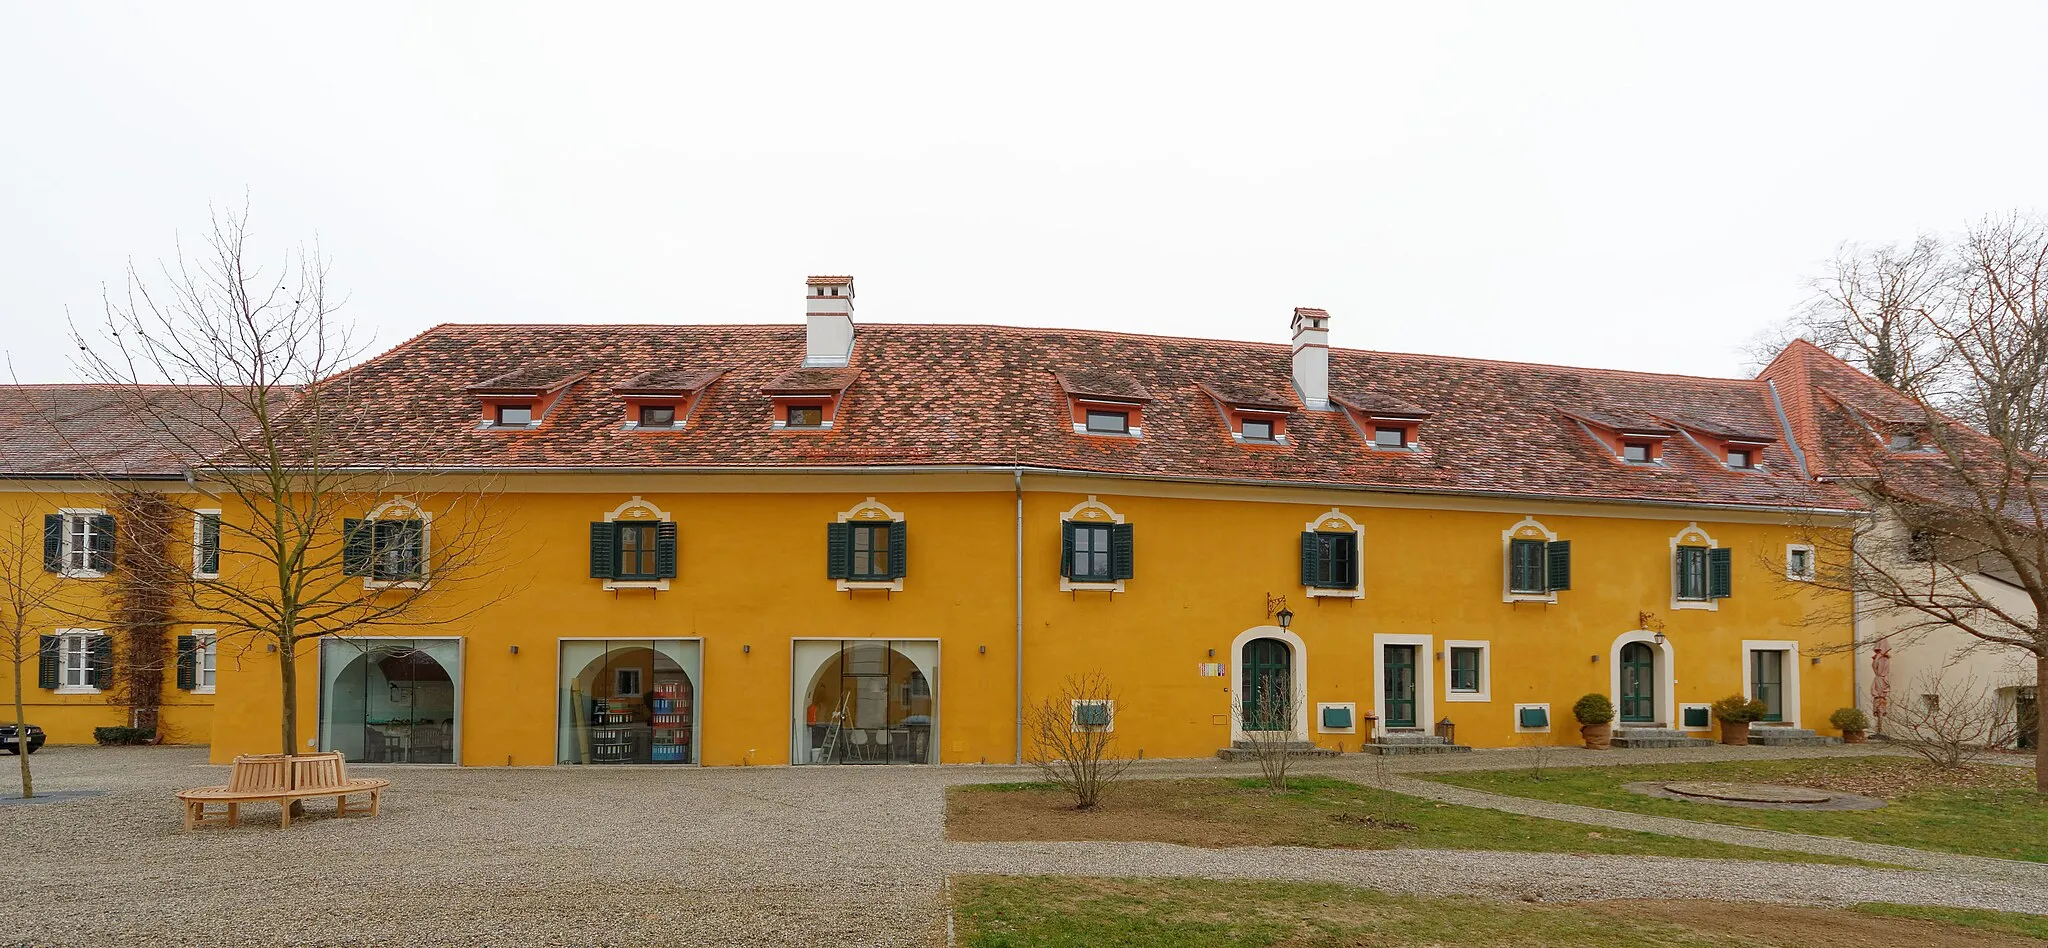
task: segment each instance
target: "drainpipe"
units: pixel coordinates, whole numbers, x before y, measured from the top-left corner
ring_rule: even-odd
[[[1014,716],[1014,763],[1020,765],[1024,762],[1022,753],[1024,705],[1022,660],[1023,656],[1024,609],[1023,598],[1023,499],[1021,479],[1022,469],[1019,465],[1013,470],[1015,506],[1015,579],[1014,686],[1015,699]]]

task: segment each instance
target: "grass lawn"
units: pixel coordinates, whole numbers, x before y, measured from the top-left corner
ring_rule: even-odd
[[[1257,779],[1130,780],[1118,783],[1095,811],[1074,810],[1070,799],[1051,784],[987,784],[950,787],[947,798],[947,836],[961,841],[1155,841],[1202,847],[1273,846],[1367,849],[1417,848],[1528,851],[1865,864],[1846,860],[1575,824],[1421,800],[1327,777],[1292,777],[1288,793],[1272,793]]]
[[[1044,877],[968,876],[954,879],[953,895],[959,944],[971,948],[1254,948],[1353,948],[1559,946],[1595,948],[1804,948],[1819,944],[1853,944],[1860,948],[2010,948],[2043,944],[2010,931],[1832,909],[1693,901],[1645,901],[1551,904],[1405,896],[1337,885],[1263,881],[1149,880]]]
[[[1985,765],[1943,775],[1916,759],[1886,757],[1548,769],[1537,780],[1527,771],[1479,771],[1412,775],[1479,790],[1612,809],[1969,854],[2048,863],[2048,799],[2032,791],[2033,773],[2025,768]],[[1623,789],[1622,784],[1635,781],[1685,779],[1792,784],[1886,798],[1890,805],[1876,810],[1827,812],[1748,809],[1650,797]]]
[[[1884,903],[1863,903],[1853,907],[1856,911],[1874,915],[1944,922],[1982,930],[2026,936],[2048,942],[2048,918],[2025,914],[1972,909],[1903,905]]]

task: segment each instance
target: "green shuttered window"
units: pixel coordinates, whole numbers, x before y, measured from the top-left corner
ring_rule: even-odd
[[[1732,551],[1725,548],[1711,548],[1692,546],[1680,546],[1676,552],[1675,566],[1678,598],[1682,600],[1701,601],[1731,597],[1732,592]]]
[[[590,523],[589,574],[593,578],[621,581],[655,581],[676,578],[678,561],[678,530],[676,524],[666,521],[615,521]]]
[[[1076,583],[1109,583],[1132,578],[1134,574],[1134,543],[1133,528],[1130,524],[1065,521],[1062,525],[1061,575]]]
[[[221,518],[219,513],[202,513],[197,515],[195,535],[194,568],[195,573],[204,576],[216,576],[219,572]]]
[[[1509,588],[1512,593],[1538,595],[1570,589],[1571,576],[1571,550],[1569,541],[1547,541],[1531,539],[1512,539],[1509,548]]]
[[[361,576],[384,582],[424,581],[426,574],[426,530],[423,521],[412,519],[390,519],[366,520],[350,518],[343,522],[343,566],[346,575]]]
[[[177,651],[175,680],[177,689],[189,691],[195,689],[197,674],[197,655],[198,637],[191,635],[181,635],[176,638]]]
[[[1359,547],[1357,534],[1353,532],[1303,532],[1301,536],[1301,582],[1306,587],[1331,589],[1355,589],[1359,584]]]
[[[45,570],[73,575],[89,575],[110,573],[115,567],[116,520],[113,516],[102,513],[78,512],[44,515],[43,560]]]
[[[858,582],[890,582],[904,578],[907,572],[907,526],[901,521],[878,522],[841,522],[828,524],[827,556],[828,560],[828,578]]]

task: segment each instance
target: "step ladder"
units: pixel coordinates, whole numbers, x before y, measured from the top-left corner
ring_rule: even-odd
[[[820,763],[832,763],[843,730],[850,694],[842,694],[841,702],[830,718],[826,728]]]

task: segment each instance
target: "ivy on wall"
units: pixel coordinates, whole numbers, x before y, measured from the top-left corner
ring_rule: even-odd
[[[175,660],[169,644],[173,600],[179,588],[190,577],[176,565],[171,554],[173,532],[182,519],[183,510],[164,495],[152,492],[127,492],[116,499],[116,515],[119,528],[109,595],[115,651],[113,685],[105,692],[108,703],[128,708],[131,727],[156,734],[166,669]]]

